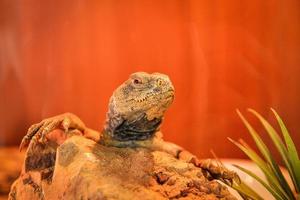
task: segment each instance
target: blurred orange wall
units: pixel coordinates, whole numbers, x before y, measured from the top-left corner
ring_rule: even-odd
[[[228,136],[235,139],[243,138],[253,144],[235,112],[236,107],[244,112],[247,107],[254,108],[268,118],[273,119],[268,107],[273,107],[282,115],[291,131],[299,149],[300,143],[300,83],[300,0],[253,0],[249,1],[231,0],[224,1],[210,0],[93,0],[86,1],[80,0],[47,0],[43,1],[35,0],[20,1],[12,0],[1,0],[0,6],[0,145],[18,144],[30,125],[44,118],[68,111],[73,112],[80,116],[89,127],[100,130],[104,122],[108,100],[113,90],[132,73],[137,71],[160,72],[168,74],[174,83],[176,90],[176,100],[166,115],[162,129],[166,139],[179,144],[201,157],[209,157],[211,148],[221,157],[241,157],[242,153],[227,140]],[[252,116],[246,113],[254,123],[258,125]]]

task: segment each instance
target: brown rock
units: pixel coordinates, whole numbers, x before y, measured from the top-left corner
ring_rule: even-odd
[[[1,160],[0,169],[0,199],[7,199],[7,196],[10,190],[10,187],[13,182],[17,179],[20,174],[21,169],[23,160],[24,158],[24,153],[20,153],[17,147],[1,147],[0,150],[0,162]]]
[[[9,199],[13,200],[18,199],[86,199],[94,200],[103,199],[133,200],[173,199],[235,199],[224,186],[215,181],[209,181],[203,176],[201,176],[201,170],[192,164],[181,161],[164,152],[156,151],[153,152],[146,149],[138,148],[118,148],[102,146],[92,141],[79,136],[73,136],[56,149],[55,145],[38,146],[28,150],[25,162],[21,176],[15,182],[11,188]]]

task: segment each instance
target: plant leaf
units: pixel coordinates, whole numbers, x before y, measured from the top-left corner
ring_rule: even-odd
[[[289,171],[292,171],[292,167],[289,161],[289,158],[287,150],[278,134],[272,126],[258,113],[254,110],[252,109],[248,109],[248,111],[255,115],[260,121],[266,130],[273,142],[280,154],[285,164]],[[286,191],[290,198],[294,198],[293,192],[292,191],[282,173],[278,165],[275,161],[276,160],[272,157],[271,153],[268,152],[269,161],[268,161],[271,165],[273,169],[274,173],[275,173],[279,180],[279,182],[285,191]]]
[[[234,182],[232,186],[228,185],[229,186],[236,190],[241,195],[243,199],[259,200],[263,200],[263,198],[258,194],[249,186],[243,182],[238,183]]]
[[[292,170],[291,168],[291,172],[289,168],[289,173],[293,181],[295,188],[298,193],[300,192],[300,162],[296,147],[282,119],[281,118],[274,109],[271,108],[271,109],[275,116],[281,129],[285,141],[286,147],[287,145],[288,156]]]
[[[261,158],[257,154],[257,153],[248,146],[244,146],[241,144],[229,138],[228,139],[238,147],[262,170],[266,177],[269,183],[270,186],[271,184],[274,188],[274,191],[281,197],[277,199],[289,199],[289,198],[282,188],[281,188],[279,183],[277,179],[276,180],[276,176],[272,171],[269,165]]]
[[[261,138],[250,124],[239,111],[238,109],[237,112],[239,116],[242,120],[248,130],[255,142],[259,150],[265,159],[268,164],[271,168],[271,171],[274,177],[280,179],[276,182],[279,183],[281,187],[278,187],[278,188],[283,194],[287,199],[293,199],[294,197],[292,192],[282,174],[278,166],[269,150]],[[273,184],[271,183],[270,183],[271,185]]]
[[[252,177],[265,187],[276,199],[281,199],[281,196],[271,187],[263,180],[256,175],[250,171],[242,167],[237,165],[232,165],[235,167],[239,169],[247,174]]]

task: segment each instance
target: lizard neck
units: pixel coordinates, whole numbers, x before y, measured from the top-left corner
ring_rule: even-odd
[[[103,133],[104,139],[112,140],[121,142],[134,141],[142,141],[151,139],[158,130],[162,121],[162,118],[156,118],[149,120],[148,120],[146,115],[144,114],[132,120],[124,119],[122,119],[119,117],[114,116],[107,119],[105,127]]]

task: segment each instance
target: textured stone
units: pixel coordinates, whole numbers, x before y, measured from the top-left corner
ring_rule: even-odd
[[[1,147],[0,150],[0,162],[1,160],[0,169],[0,200],[5,199],[7,199],[7,196],[10,190],[10,187],[13,182],[17,179],[20,174],[21,169],[23,160],[24,158],[24,153],[19,151],[17,147]]]
[[[181,161],[166,153],[158,151],[151,151],[141,148],[122,148],[108,147],[100,145],[91,140],[78,136],[73,136],[65,141],[62,145],[57,148],[55,157],[50,156],[54,149],[45,145],[44,147],[38,146],[38,150],[33,148],[27,152],[26,161],[30,157],[36,156],[38,162],[35,168],[35,162],[30,162],[29,167],[25,165],[20,177],[12,185],[9,200],[20,199],[88,199],[92,200],[105,199],[131,200],[175,199],[236,199],[228,192],[227,188],[215,181],[208,181],[202,174],[201,169],[197,168],[192,164]],[[52,158],[56,158],[53,163]],[[43,158],[47,157],[50,161]]]

